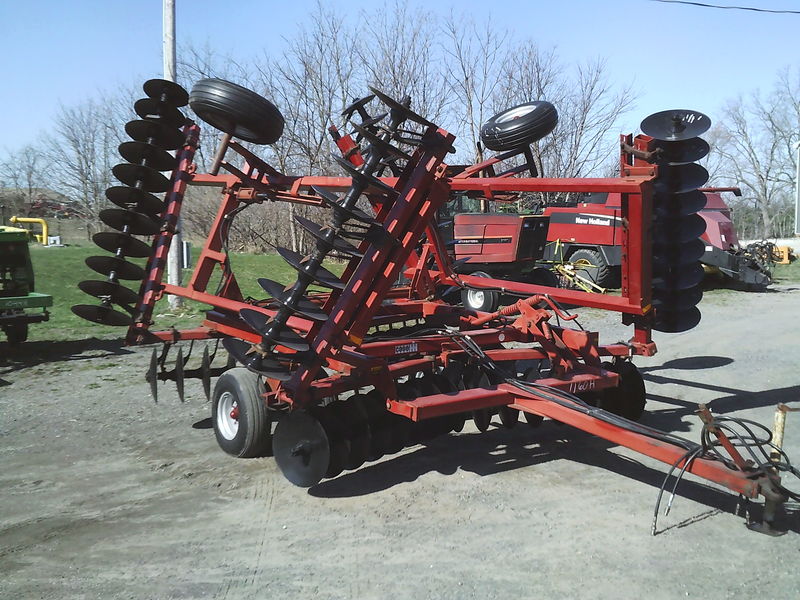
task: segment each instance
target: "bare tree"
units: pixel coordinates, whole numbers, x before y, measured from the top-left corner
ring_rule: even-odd
[[[45,161],[41,148],[28,144],[17,151],[9,154],[0,164],[0,180],[4,189],[2,193],[3,197],[0,203],[8,203],[13,212],[25,215],[36,197],[46,185]]]

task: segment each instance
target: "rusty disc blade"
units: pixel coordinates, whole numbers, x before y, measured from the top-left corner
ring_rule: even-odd
[[[132,235],[139,235],[146,236],[153,235],[159,232],[161,225],[159,222],[143,214],[135,212],[131,210],[117,209],[104,209],[99,213],[100,220],[107,225],[119,231],[123,231]]]
[[[178,163],[177,159],[161,148],[146,142],[131,141],[123,142],[119,147],[119,153],[124,159],[131,163],[139,165],[144,165],[158,171],[171,171],[176,167]]]
[[[189,99],[189,94],[183,87],[174,82],[168,80],[155,78],[147,81],[143,84],[143,90],[148,97],[168,103],[176,107],[187,106]]]
[[[108,281],[86,280],[79,282],[78,286],[80,290],[92,296],[100,298],[107,297],[111,303],[123,305],[137,305],[139,298],[138,294],[116,282]]]
[[[112,326],[130,326],[132,323],[132,318],[128,315],[110,307],[93,305],[75,305],[71,307],[72,312],[83,319],[96,323]]]
[[[152,254],[152,250],[150,245],[126,233],[118,232],[100,232],[95,234],[92,238],[96,245],[105,250],[114,253],[120,248],[123,255],[138,258],[149,258]]]
[[[93,256],[85,259],[86,265],[93,270],[104,275],[109,276],[114,273],[117,279],[132,280],[142,280],[145,274],[143,269],[135,264],[114,256]]]

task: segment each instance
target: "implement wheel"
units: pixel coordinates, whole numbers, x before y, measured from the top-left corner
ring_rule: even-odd
[[[466,289],[461,292],[462,303],[464,307],[475,311],[488,312],[492,312],[496,311],[499,304],[499,295],[497,291],[474,289]],[[485,278],[491,278],[490,274],[480,271],[476,271],[470,275]]]
[[[521,149],[549,134],[557,126],[558,116],[556,109],[551,103],[544,101],[535,101],[522,104],[498,113],[486,122],[482,127],[480,133],[481,138],[486,148],[496,151],[503,151]]]
[[[271,455],[271,419],[264,399],[262,395],[266,390],[263,383],[258,375],[244,368],[233,368],[223,373],[216,382],[212,399],[212,421],[216,439],[220,447],[227,453],[238,457],[249,458]]]
[[[285,121],[279,110],[271,102],[254,92],[236,84],[221,79],[211,78],[199,80],[193,87],[189,99],[190,108],[202,119],[219,130],[246,141],[258,144],[272,144],[280,138],[283,132]]]

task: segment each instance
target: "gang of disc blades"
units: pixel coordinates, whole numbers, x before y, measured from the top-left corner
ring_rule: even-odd
[[[396,100],[375,88],[370,86],[370,90],[389,108],[402,114],[404,118],[410,120],[427,127],[435,125],[434,124],[416,113]]]
[[[104,209],[98,214],[101,221],[110,227],[119,231],[125,231],[126,226],[128,234],[147,236],[157,234],[161,227],[160,223],[145,215],[131,210],[119,209]]]
[[[122,208],[131,209],[157,219],[164,208],[164,202],[152,194],[143,190],[126,186],[112,186],[107,189],[105,193],[107,198],[114,204]]]
[[[143,90],[148,97],[168,103],[176,107],[187,106],[189,99],[189,95],[187,91],[179,85],[172,81],[161,79],[152,79],[147,81],[143,85]]]
[[[673,292],[663,291],[657,294],[652,300],[652,306],[658,310],[671,311],[686,311],[699,304],[703,296],[702,286],[698,285],[682,290]]]
[[[278,466],[285,477],[296,486],[308,488],[321,481],[328,469],[330,458],[330,445],[326,432],[318,420],[304,410],[294,410],[278,421],[272,440],[273,455]]]
[[[673,165],[690,163],[701,159],[709,153],[710,147],[706,141],[698,137],[694,137],[686,140],[678,141],[670,141],[656,140],[654,144],[656,148],[662,151],[660,156],[657,162],[669,164]]]
[[[654,212],[658,218],[664,218],[684,216],[696,213],[703,209],[706,205],[707,199],[704,193],[696,189],[688,192],[677,194],[665,194],[660,196],[654,204]]]
[[[653,274],[652,283],[655,294],[660,296],[663,292],[670,293],[688,289],[698,285],[702,282],[705,274],[704,270],[701,264],[698,262],[693,264],[680,266],[676,268],[672,268],[660,269],[658,264],[653,265]]]
[[[325,238],[327,229],[299,215],[294,216],[297,223],[312,236],[324,244],[331,244],[333,249],[341,253],[351,257],[363,258],[363,254],[359,252],[357,248],[337,235],[336,235],[329,241]]]
[[[653,243],[656,245],[679,244],[687,243],[693,239],[698,238],[706,231],[706,223],[702,216],[698,214],[691,214],[684,216],[660,219],[656,220],[653,225]]]
[[[282,247],[277,247],[276,250],[281,257],[291,266],[300,273],[302,273],[317,283],[322,286],[340,290],[344,290],[347,284],[335,275],[320,265],[312,271],[307,270],[306,265],[303,261],[303,257],[298,253]]]
[[[698,325],[701,319],[701,315],[700,311],[696,306],[684,311],[661,311],[657,312],[653,325],[653,329],[665,333],[679,333],[687,331]]]
[[[109,298],[110,302],[121,305],[134,305],[138,303],[140,297],[136,293],[117,282],[93,280],[87,280],[77,283],[80,290],[92,296],[100,298],[105,297]]]
[[[697,111],[685,109],[674,109],[655,113],[645,118],[640,125],[642,132],[658,140],[669,141],[681,141],[701,135],[709,129],[711,124],[709,117]]]
[[[170,180],[160,172],[147,166],[127,163],[121,163],[112,167],[112,172],[116,178],[123,183],[132,187],[137,187],[146,191],[158,193],[165,192],[169,187]]]
[[[179,130],[153,120],[132,120],[125,124],[125,131],[130,137],[136,141],[151,143],[160,147],[166,150],[175,150],[179,148],[183,145],[185,138],[184,134]]]
[[[135,264],[114,256],[93,256],[85,258],[85,264],[93,270],[109,277],[112,272],[116,274],[116,279],[133,280],[142,280],[145,274],[143,269],[139,266]]]
[[[110,307],[93,305],[75,305],[70,308],[74,314],[84,319],[95,323],[112,326],[130,326],[133,322],[130,316],[114,309]]]
[[[152,98],[144,98],[137,100],[134,104],[134,110],[136,114],[144,119],[152,119],[171,127],[179,128],[186,124],[186,117],[175,107]]]
[[[392,157],[408,161],[411,160],[411,156],[388,142],[377,135],[370,129],[362,125],[351,123],[351,125],[360,136],[370,144],[371,148],[375,150],[381,157]]]
[[[653,250],[653,260],[654,264],[662,264],[679,265],[688,264],[700,260],[705,253],[705,244],[700,238],[695,238],[687,242],[678,244],[672,243],[668,243],[660,245],[654,245]]]
[[[171,171],[177,166],[178,162],[177,158],[171,155],[166,151],[155,145],[137,141],[122,142],[119,147],[119,152],[122,158],[134,164],[143,164],[158,171]]]
[[[708,181],[709,175],[706,169],[700,165],[695,163],[688,163],[677,165],[666,165],[659,167],[659,176],[654,182],[654,188],[658,194],[676,194],[685,193],[701,187]]]
[[[119,249],[122,249],[122,254],[129,257],[140,258],[149,258],[152,254],[152,249],[150,245],[126,233],[118,232],[100,232],[93,235],[92,239],[96,245],[105,250],[114,253]]]

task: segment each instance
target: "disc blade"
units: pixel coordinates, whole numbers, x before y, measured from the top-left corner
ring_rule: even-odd
[[[654,264],[653,269],[654,270],[652,283],[654,291],[654,296],[660,296],[665,292],[672,293],[694,287],[701,283],[705,275],[704,270],[701,264],[698,262],[690,265],[682,265],[678,268],[668,267],[664,269],[659,268],[661,265]]]
[[[391,144],[377,135],[371,130],[364,126],[352,122],[351,125],[360,136],[370,144],[371,148],[375,149],[381,157],[392,157],[402,159],[407,161],[411,159],[410,155]]]
[[[158,379],[157,375],[158,365],[158,355],[155,347],[152,352],[148,370],[145,376],[145,381],[149,384],[151,396],[156,404],[158,401]]]
[[[129,326],[133,323],[130,316],[114,309],[110,307],[93,305],[75,305],[70,308],[74,314],[84,319],[95,323],[112,326]]]
[[[157,218],[164,209],[164,202],[153,195],[143,190],[126,186],[111,186],[106,191],[106,197],[114,204],[122,208],[134,210],[147,215],[153,218]]]
[[[699,214],[693,214],[685,216],[661,219],[657,219],[653,225],[653,243],[657,246],[686,243],[701,236],[705,232],[706,226],[705,220]]]
[[[183,126],[186,122],[186,118],[175,106],[165,103],[153,98],[143,98],[136,101],[134,105],[134,109],[135,113],[144,119],[153,119],[168,126],[178,128]]]
[[[357,208],[346,208],[339,203],[339,198],[334,194],[329,192],[323,188],[316,186],[311,187],[321,198],[324,206],[330,208],[344,221],[351,219],[370,225],[377,225],[377,221],[372,217],[368,215],[363,211]]]
[[[120,248],[123,255],[138,258],[149,258],[152,254],[152,250],[150,245],[128,234],[120,232],[100,232],[93,235],[92,239],[96,245],[105,250],[114,253]]]
[[[654,211],[657,218],[665,218],[690,215],[700,211],[706,206],[707,199],[704,193],[697,190],[693,190],[679,194],[673,194],[660,196],[654,206]]]
[[[158,171],[171,171],[176,167],[178,163],[177,159],[164,150],[157,146],[145,142],[131,141],[120,144],[119,149],[120,155],[127,161],[134,164],[145,165]]]
[[[656,202],[660,201],[658,195],[663,194],[676,194],[689,192],[701,187],[708,181],[709,177],[708,171],[700,165],[695,163],[677,165],[667,165],[659,167],[659,175],[654,184],[657,195]]]
[[[709,117],[697,111],[686,109],[673,109],[656,113],[645,118],[640,125],[642,132],[658,140],[671,141],[681,141],[701,135],[709,129],[711,124]]]
[[[278,421],[273,437],[273,453],[277,464],[284,476],[293,484],[302,487],[310,487],[320,482],[328,470],[330,459],[330,444],[326,433],[320,422],[306,411],[296,409]]]
[[[263,335],[267,329],[267,324],[270,320],[272,318],[268,315],[259,311],[251,309],[240,309],[239,314],[240,318],[253,330],[258,333]]]
[[[181,147],[184,142],[184,136],[182,132],[177,129],[152,120],[134,120],[128,122],[125,127],[126,133],[134,140],[153,144],[167,150],[175,150]]]
[[[208,402],[211,397],[211,388],[210,384],[211,376],[211,360],[208,349],[208,345],[205,345],[201,362],[201,380],[204,394]]]
[[[653,329],[665,333],[679,333],[687,331],[698,325],[701,319],[701,313],[697,307],[693,307],[685,311],[661,311],[656,314]]]
[[[434,124],[416,113],[396,100],[375,88],[370,86],[370,90],[388,107],[394,111],[402,113],[403,118],[413,121],[424,126],[433,126]]]
[[[660,163],[673,164],[671,165],[690,163],[701,159],[709,153],[710,147],[706,141],[698,137],[695,137],[680,141],[669,141],[657,140],[654,146],[662,151],[658,161]]]
[[[705,252],[705,243],[696,237],[688,242],[679,244],[672,244],[654,245],[653,252],[653,260],[654,264],[659,264],[682,265],[692,263],[701,259]]]
[[[138,294],[116,282],[91,280],[87,280],[77,283],[80,290],[92,296],[100,298],[107,297],[109,301],[115,304],[126,305],[136,305],[139,300]]]
[[[376,96],[373,94],[361,98],[356,100],[352,103],[342,110],[341,114],[346,117],[350,118],[354,112],[365,109],[366,105],[370,103]]]
[[[283,328],[281,330],[264,335],[264,339],[274,344],[300,352],[305,352],[310,350],[310,345],[304,338],[294,331],[290,329]]]
[[[94,256],[85,258],[85,264],[93,270],[104,275],[109,276],[114,272],[117,279],[132,280],[143,280],[145,274],[143,269],[137,265],[120,258],[112,256]]]
[[[178,350],[174,371],[174,375],[178,396],[182,404],[185,398],[184,360],[182,347],[179,347]]]
[[[324,287],[341,290],[345,289],[346,283],[344,282],[335,275],[323,267],[319,266],[312,270],[308,269],[308,263],[304,262],[303,258],[300,254],[285,248],[277,247],[276,250],[283,259],[291,266],[300,273],[304,274],[315,282]]]
[[[252,371],[280,381],[287,381],[291,378],[291,374],[288,369],[276,361],[266,358],[262,358],[258,353],[253,351],[253,344],[233,338],[225,338],[222,342],[223,346],[234,359],[247,368]]]
[[[127,227],[127,233],[134,235],[150,236],[158,233],[161,227],[160,223],[145,215],[130,210],[118,209],[105,209],[100,212],[99,217],[102,222],[111,227],[119,231],[124,231]]]
[[[120,180],[124,184],[151,192],[160,193],[169,190],[169,179],[156,170],[147,166],[125,163],[121,163],[112,167],[112,172],[116,178]]]
[[[353,257],[362,258],[364,255],[354,246],[335,234],[329,241],[326,237],[326,233],[331,229],[325,228],[299,215],[295,215],[295,220],[306,231],[315,238],[324,244],[329,245],[338,252]]]
[[[259,285],[279,304],[294,312],[312,320],[326,321],[330,316],[322,310],[320,306],[307,299],[301,299],[296,306],[289,306],[286,301],[289,293],[282,284],[276,282],[265,278],[258,279]]]
[[[143,84],[143,90],[148,97],[170,103],[174,106],[179,107],[187,105],[189,97],[188,92],[175,82],[163,79],[150,79]]]
[[[332,155],[334,159],[340,167],[350,175],[354,182],[357,182],[365,188],[364,192],[374,191],[379,193],[386,194],[394,199],[398,194],[396,190],[372,175],[364,173],[344,158],[338,155]]]
[[[654,309],[666,311],[686,311],[697,305],[702,300],[703,294],[702,286],[698,285],[684,290],[673,292],[661,292],[654,297],[652,302]]]

